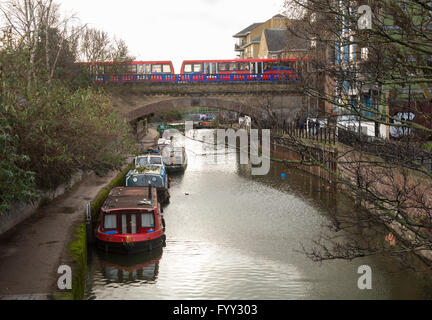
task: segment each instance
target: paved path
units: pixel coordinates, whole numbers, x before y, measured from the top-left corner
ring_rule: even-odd
[[[57,270],[60,265],[67,264],[67,246],[76,228],[82,221],[87,203],[93,199],[101,189],[107,185],[119,172],[111,172],[103,177],[98,177],[93,174],[89,176],[62,196],[58,198],[45,207],[41,208],[32,216],[5,234],[0,236],[0,300],[36,300],[51,299],[50,293],[55,291],[58,277]],[[149,134],[142,140],[149,145],[153,144],[158,134],[156,130],[150,129]]]

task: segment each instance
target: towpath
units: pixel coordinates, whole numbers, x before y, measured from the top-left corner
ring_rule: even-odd
[[[32,216],[4,234],[0,236],[0,300],[44,300],[52,298],[51,293],[55,291],[59,274],[57,274],[58,267],[67,263],[67,247],[73,236],[74,230],[82,221],[87,203],[93,199],[103,187],[110,183],[119,172],[111,172],[102,178],[93,174],[89,175],[67,192],[47,205],[37,210]],[[153,144],[158,135],[156,129],[150,128],[149,132],[143,140],[147,147]]]

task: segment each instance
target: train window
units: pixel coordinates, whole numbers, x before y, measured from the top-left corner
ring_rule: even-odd
[[[142,74],[144,73],[144,66],[142,65],[138,65],[137,72],[137,73]]]
[[[248,63],[241,63],[239,64],[240,68],[240,71],[249,71],[250,69],[250,64]]]
[[[127,73],[136,73],[137,71],[137,66],[135,65],[130,65],[128,66],[127,67]]]
[[[164,65],[163,66],[163,73],[171,73],[171,66],[166,64]]]
[[[191,73],[192,71],[192,65],[190,64],[186,64],[184,68],[184,72],[187,73]]]
[[[229,65],[225,63],[220,63],[219,66],[219,71],[228,71],[229,69]]]
[[[203,71],[202,64],[194,64],[194,72],[201,72]]]
[[[151,74],[151,65],[147,64],[145,65],[144,66],[144,73],[147,74]]]
[[[205,63],[204,66],[204,73],[206,74],[210,74],[210,68],[211,64],[207,63]]]
[[[162,73],[162,65],[152,65],[152,73]]]
[[[230,63],[229,66],[229,71],[237,71],[238,69],[237,63]]]

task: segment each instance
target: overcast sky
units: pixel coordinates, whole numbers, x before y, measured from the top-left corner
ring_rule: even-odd
[[[81,22],[105,31],[125,40],[132,54],[139,60],[173,60],[176,73],[179,73],[181,62],[188,59],[209,59],[213,58],[228,59],[235,58],[234,46],[235,42],[233,35],[255,22],[264,22],[276,14],[283,12],[283,0],[137,0],[60,0],[62,11],[69,13],[73,12],[77,14]]]

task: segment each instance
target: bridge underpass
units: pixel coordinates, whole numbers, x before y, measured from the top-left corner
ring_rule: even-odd
[[[270,111],[275,113],[281,121],[292,122],[301,111],[307,109],[307,98],[303,95],[301,86],[296,83],[249,83],[245,84],[239,83],[213,84],[173,84],[125,83],[120,85],[111,85],[106,88],[110,93],[114,107],[131,123],[138,119],[157,113],[175,110],[185,111],[193,107],[205,107],[236,112],[248,115],[254,118],[263,118]]]

